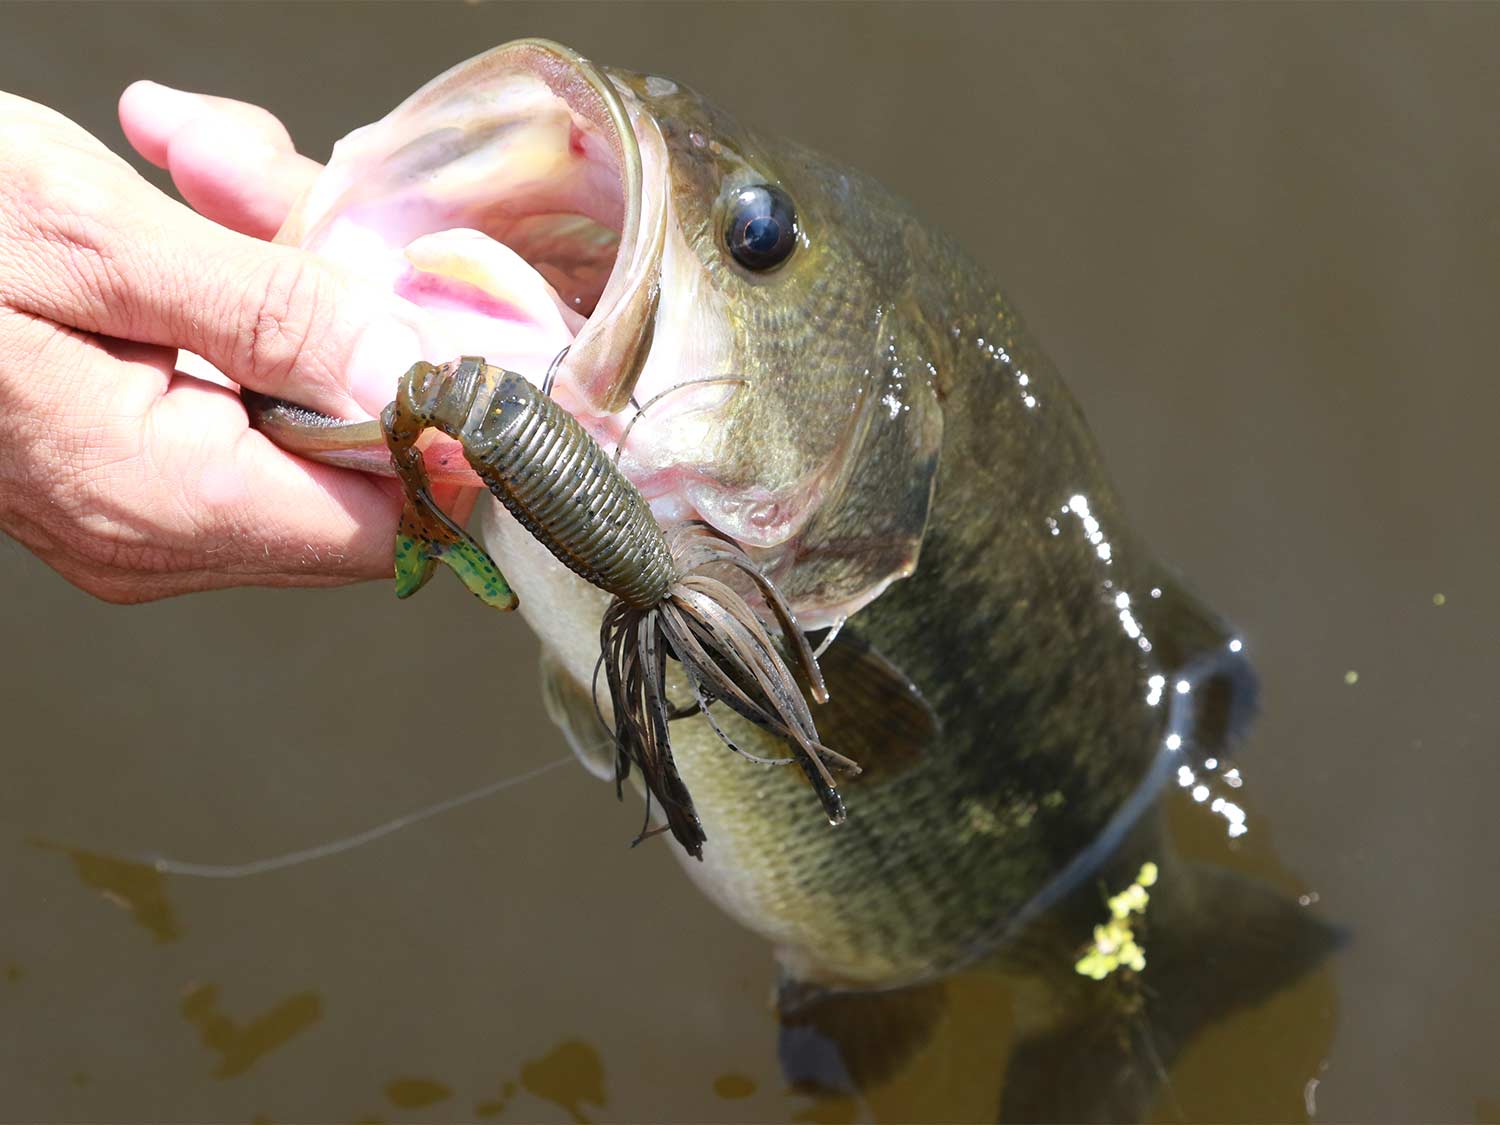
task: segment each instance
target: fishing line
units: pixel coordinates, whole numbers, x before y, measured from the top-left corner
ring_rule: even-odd
[[[561,363],[570,350],[571,344],[564,346],[557,354],[547,368],[541,387],[541,394],[550,398]]]
[[[626,425],[617,443],[613,457],[613,463],[618,466],[622,452],[630,434],[637,422],[650,408],[663,399],[680,390],[694,386],[721,384],[748,385],[750,381],[744,376],[710,376],[682,381],[659,392],[638,407]],[[633,395],[630,403],[635,404]]]
[[[187,862],[160,856],[143,857],[139,861],[153,868],[157,873],[212,879],[230,879],[254,876],[343,853],[435,816],[502,792],[546,774],[572,760],[569,756],[556,759],[521,774],[503,778],[479,788],[418,809],[350,836],[291,852],[238,864],[208,864]]]

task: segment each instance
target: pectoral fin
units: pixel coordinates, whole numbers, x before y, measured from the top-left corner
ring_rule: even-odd
[[[830,696],[827,702],[815,708],[813,713],[820,730],[826,732],[831,748],[853,759],[862,768],[859,776],[840,780],[840,789],[887,781],[919,764],[931,751],[941,733],[940,720],[920,690],[905,673],[847,627],[818,661]]]
[[[584,768],[595,777],[612,782],[616,781],[616,748],[613,736],[605,727],[587,689],[566,672],[560,660],[552,652],[544,651],[540,667],[544,702],[548,715],[561,731],[567,744]]]

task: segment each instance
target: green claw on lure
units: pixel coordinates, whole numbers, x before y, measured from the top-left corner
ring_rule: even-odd
[[[398,533],[395,550],[396,592],[398,598],[406,598],[418,591],[429,579],[438,561],[453,569],[465,586],[487,606],[504,611],[515,609],[518,599],[488,555],[472,541],[447,543],[435,540],[424,530],[413,528],[411,534]]]
[[[487,606],[504,611],[516,608],[518,599],[493,561],[483,549],[443,515],[428,496],[425,501],[431,507],[427,519],[419,518],[411,505],[404,513],[395,548],[395,590],[398,598],[407,598],[422,588],[430,578],[439,561],[453,570],[467,588]],[[442,517],[441,524],[434,517]]]
[[[411,389],[413,378],[432,369],[428,364],[408,372],[397,399],[382,414],[381,426],[406,493],[395,549],[396,594],[400,598],[409,597],[424,586],[440,562],[452,569],[467,588],[486,605],[504,611],[515,609],[519,600],[490,556],[434,502],[421,456],[413,446],[430,421],[413,407]]]

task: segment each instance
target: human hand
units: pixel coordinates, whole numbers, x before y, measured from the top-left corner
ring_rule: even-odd
[[[363,418],[389,395],[395,376],[420,355],[418,311],[360,283],[304,251],[266,243],[320,166],[296,153],[281,123],[261,108],[138,82],[123,94],[119,113],[128,138],[146,159],[170,170],[179,191],[201,214],[169,199],[79,126],[44,106],[0,93],[0,528],[81,588],[111,602],[137,602],[197,590],[237,585],[329,585],[389,574],[399,495],[386,482],[300,460],[251,430],[236,392],[175,371],[178,348],[199,354],[239,384],[337,416]]]

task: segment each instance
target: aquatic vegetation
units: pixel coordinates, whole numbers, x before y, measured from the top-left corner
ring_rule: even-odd
[[[1134,931],[1132,914],[1144,917],[1150,897],[1148,889],[1158,881],[1158,866],[1150,861],[1143,864],[1134,882],[1107,900],[1110,919],[1094,928],[1093,943],[1075,965],[1075,970],[1081,975],[1101,981],[1121,967],[1138,973],[1146,968],[1145,952]]]

